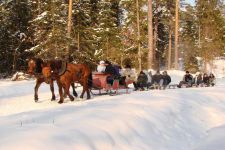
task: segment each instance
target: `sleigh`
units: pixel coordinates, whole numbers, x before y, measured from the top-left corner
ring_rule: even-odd
[[[128,88],[129,90],[128,85],[132,83],[134,82],[130,80],[130,81],[125,82],[125,85],[121,85],[119,84],[119,80],[115,79],[114,80],[112,85],[107,83],[107,77],[111,76],[109,74],[99,73],[93,73],[92,78],[92,84],[91,93],[94,95],[115,95],[119,94],[119,90],[124,89],[125,89],[127,94],[128,94]],[[98,93],[95,92],[98,91]]]

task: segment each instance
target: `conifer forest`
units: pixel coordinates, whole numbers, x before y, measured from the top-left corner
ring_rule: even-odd
[[[25,71],[27,67],[27,59],[34,57],[39,57],[45,59],[54,59],[58,58],[79,63],[87,63],[93,70],[100,60],[109,60],[114,63],[123,66],[128,63],[138,70],[151,68],[156,69],[162,68],[169,69],[179,69],[179,63],[182,59],[184,68],[194,72],[198,71],[198,62],[197,58],[202,58],[204,64],[209,63],[216,57],[225,56],[225,5],[223,0],[196,0],[194,6],[183,0],[0,0],[0,73],[9,75],[17,71]]]

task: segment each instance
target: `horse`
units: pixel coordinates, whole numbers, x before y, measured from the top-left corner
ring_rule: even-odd
[[[35,102],[38,102],[38,90],[41,84],[44,82],[48,84],[50,84],[50,88],[52,95],[51,101],[52,100],[53,102],[56,98],[54,92],[54,86],[53,81],[57,79],[50,79],[47,83],[42,73],[42,66],[43,66],[45,62],[40,58],[31,58],[30,60],[29,58],[28,64],[28,68],[27,73],[31,75],[34,75],[36,79],[36,84],[34,88],[34,98]],[[71,85],[73,89],[73,94],[76,98],[77,97],[77,93],[76,93],[74,84],[71,84]]]
[[[58,71],[57,66],[53,66],[55,65],[51,63],[47,63],[42,69],[42,72],[44,77],[47,83],[52,78],[56,78],[57,80],[58,85],[59,89],[60,101],[57,103],[61,103],[60,104],[64,102],[64,98],[62,94],[62,88],[63,88],[65,92],[69,97],[71,101],[74,101],[74,97],[69,93],[69,88],[71,83],[80,83],[83,87],[82,94],[81,92],[80,98],[83,98],[85,91],[87,94],[87,99],[88,99],[92,98],[90,96],[89,86],[90,88],[92,81],[92,76],[90,68],[87,65],[83,64],[78,64],[66,63],[66,69],[63,71]]]

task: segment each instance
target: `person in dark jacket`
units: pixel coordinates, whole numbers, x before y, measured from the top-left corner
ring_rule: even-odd
[[[106,66],[105,71],[106,74],[110,74],[109,75],[107,78],[107,83],[113,85],[114,80],[119,80],[119,84],[121,85],[125,85],[126,87],[125,81],[125,77],[121,77],[121,76],[119,72],[121,68],[121,67],[116,65],[112,65],[111,62],[110,62],[106,60],[105,63]]]
[[[163,80],[163,89],[165,89],[171,82],[171,78],[167,73],[167,71],[164,71],[162,76]]]
[[[180,88],[183,86],[181,85],[185,85],[184,84],[188,86],[186,87],[192,87],[193,81],[193,76],[188,72],[190,71],[186,71],[186,73],[183,78],[183,81],[180,81],[179,85],[176,87]]]
[[[196,82],[197,86],[201,85],[203,82],[203,78],[201,73],[199,73],[196,78]]]
[[[152,76],[152,81],[151,85],[153,85],[154,89],[161,89],[161,88],[163,84],[163,75],[159,73],[161,72],[159,70],[156,72],[157,73]]]
[[[207,86],[209,86],[209,77],[205,72],[203,75],[203,83]]]
[[[210,73],[209,78],[209,85],[214,86],[215,84],[215,77],[213,73]]]
[[[107,59],[105,62],[106,69],[105,67],[105,73],[110,75],[107,77],[107,83],[113,85],[113,82],[117,75],[116,69],[115,69],[111,63],[111,61],[110,63]]]
[[[137,79],[137,87],[138,89],[141,88],[139,89],[144,90],[144,87],[148,86],[147,85],[148,78],[146,74],[142,71],[140,71],[140,72]]]

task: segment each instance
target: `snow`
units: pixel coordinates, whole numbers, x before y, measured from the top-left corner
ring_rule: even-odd
[[[70,102],[68,98],[61,105],[54,101],[50,101],[51,95],[48,84],[41,85],[39,92],[39,102],[35,103],[33,99],[33,88],[35,84],[35,80],[13,82],[8,80],[0,80],[0,149],[8,150],[21,149],[37,150],[41,149],[46,150],[69,149],[82,150],[215,150],[225,150],[224,140],[225,136],[225,95],[224,91],[225,85],[225,79],[218,79],[216,87],[159,90],[143,91],[134,91],[130,90],[128,95],[123,92],[117,96],[96,96],[89,100],[76,99],[76,102]],[[184,72],[173,70],[168,72],[172,77],[173,82],[179,81],[182,77]],[[59,99],[57,89],[54,90],[57,95],[57,99]],[[81,89],[78,89],[79,94]]]
[[[47,11],[46,11],[42,13],[43,14],[38,15],[38,17],[33,20],[36,21],[43,19],[48,13]]]

